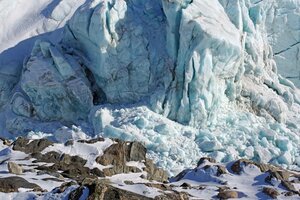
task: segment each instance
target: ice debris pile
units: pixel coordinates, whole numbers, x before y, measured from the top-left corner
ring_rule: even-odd
[[[199,155],[209,155],[222,163],[239,158],[247,158],[262,162],[269,162],[298,170],[300,165],[299,135],[300,93],[293,83],[278,73],[273,51],[268,41],[268,33],[270,22],[266,1],[222,0],[171,0],[131,0],[125,1],[103,0],[94,0],[84,3],[65,26],[63,39],[59,43],[37,40],[30,56],[25,59],[22,72],[9,72],[12,78],[20,76],[14,87],[5,83],[1,95],[3,132],[12,137],[29,134],[30,137],[47,136],[55,131],[54,138],[59,141],[63,138],[94,136],[99,135],[143,142],[150,151],[148,153],[159,165],[168,169],[171,174],[195,163]],[[296,6],[299,1],[289,2]],[[288,3],[277,3],[277,7]],[[9,95],[10,101],[6,103]]]

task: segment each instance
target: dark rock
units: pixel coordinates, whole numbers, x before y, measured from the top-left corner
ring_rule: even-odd
[[[179,192],[175,191],[171,193],[166,193],[162,195],[160,195],[154,198],[154,200],[186,200],[190,199],[188,194],[184,192]]]
[[[217,173],[217,174],[215,175],[220,176],[224,174],[227,174],[227,170],[224,166],[220,165],[217,165],[218,168]]]
[[[277,180],[284,181],[288,181],[291,175],[288,171],[284,170],[270,170],[268,171],[269,175],[266,177],[265,181],[269,183],[270,183],[272,178],[276,178]]]
[[[61,157],[60,163],[63,163],[67,165],[73,164],[74,166],[74,164],[77,165],[84,166],[86,163],[88,161],[78,156],[71,156],[67,154],[63,154]]]
[[[291,182],[287,181],[281,181],[282,186],[284,187],[289,191],[293,192],[297,194],[300,194],[299,191],[297,191],[293,184]]]
[[[154,180],[159,182],[163,182],[168,180],[168,176],[167,172],[162,169],[157,167],[154,165],[152,160],[148,159],[146,159],[146,164],[145,162],[146,167],[147,177],[148,180]]]
[[[271,197],[271,198],[276,199],[280,194],[278,191],[273,188],[268,187],[264,187],[262,191],[264,193]]]
[[[258,163],[245,159],[241,159],[236,161],[232,164],[231,169],[232,171],[237,174],[241,174],[241,172],[243,168],[242,166],[253,165],[257,166],[261,171],[261,172],[265,172],[269,170],[273,170],[272,171],[279,169],[276,167],[268,164]]]
[[[30,142],[30,140],[22,137],[19,137],[13,144],[13,150],[21,151],[28,154],[40,152],[42,151],[49,146],[53,144],[53,143],[46,139],[44,139],[34,140]]]
[[[164,184],[156,183],[144,183],[144,185],[146,185],[148,187],[156,188],[163,191],[167,191],[167,190],[171,191],[172,189],[172,187],[168,185]]]
[[[180,181],[190,170],[188,169],[186,169],[184,170],[174,177],[172,177],[172,180],[176,182],[176,181]]]
[[[79,200],[82,195],[84,190],[85,190],[85,187],[82,187],[82,186],[72,191],[69,195],[68,199],[71,200]]]
[[[222,186],[218,188],[218,191],[221,192],[223,191],[230,190],[230,187],[226,186]]]
[[[41,180],[46,181],[52,181],[59,182],[63,182],[65,181],[60,179],[54,178],[44,178]]]
[[[17,192],[18,192],[19,187],[20,188],[35,189],[35,191],[42,191],[42,189],[37,185],[33,183],[31,183],[24,179],[20,177],[14,176],[13,177],[1,178],[0,179],[0,192],[6,193]]]
[[[57,152],[53,151],[49,152],[45,153],[47,154],[35,153],[31,154],[31,157],[35,158],[37,160],[33,161],[34,163],[41,162],[52,163],[56,163],[60,161],[60,159],[61,155]]]
[[[133,166],[121,165],[116,165],[110,168],[107,168],[103,169],[103,172],[105,176],[112,176],[117,174],[126,173],[136,173],[143,172],[138,168]]]
[[[295,193],[290,191],[286,192],[284,192],[284,196],[289,196],[287,197],[295,195]]]
[[[151,180],[155,180],[160,182],[167,181],[168,176],[165,171],[156,167],[151,160],[146,159],[146,149],[141,143],[137,142],[126,142],[118,141],[118,143],[112,145],[105,150],[103,155],[98,157],[96,160],[99,164],[107,166],[108,165],[113,165],[113,167],[104,169],[103,171],[105,176],[110,176],[121,173],[131,173],[129,172],[136,173],[142,171],[136,167],[131,166],[127,166],[126,163],[130,161],[134,161],[145,162],[146,167],[145,170],[147,173],[147,179]]]
[[[124,184],[129,185],[134,185],[134,183],[135,182],[126,180],[125,179]]]
[[[90,170],[88,167],[84,167],[85,163],[88,161],[78,156],[71,156],[67,154],[60,155],[59,153],[55,152],[49,152],[45,154],[36,153],[31,155],[37,159],[35,162],[38,162],[55,163],[51,166],[39,166],[35,169],[39,170],[46,171],[49,173],[47,174],[52,174],[58,171],[58,170],[63,171],[61,174],[64,177],[75,179],[77,181],[81,180],[87,177],[92,178],[96,178],[97,176],[102,177],[104,176],[102,172],[100,170],[94,169]]]
[[[96,137],[98,138],[94,138],[89,140],[78,140],[78,142],[82,143],[93,144],[99,142],[103,142],[105,139],[101,137]]]
[[[9,146],[13,143],[7,139],[0,137],[1,142],[2,140],[3,145]]]
[[[70,182],[64,183],[58,188],[56,188],[56,193],[62,193],[68,188],[71,186],[76,185],[76,182],[72,181]]]
[[[238,192],[229,190],[223,190],[225,191],[220,191],[217,196],[218,198],[223,199],[238,198]]]
[[[146,159],[146,148],[141,144],[137,142],[119,142],[116,144],[114,144],[107,148],[104,152],[104,154],[96,159],[97,162],[102,165],[122,165],[127,162],[132,161],[145,161]]]
[[[103,170],[102,172],[101,170],[97,168],[92,168],[94,169],[90,170],[90,174],[91,173],[99,177],[105,177],[104,172],[103,174]]]
[[[192,188],[191,187],[191,185],[185,182],[181,185],[179,186],[186,189]]]
[[[95,180],[94,182],[90,182],[89,184],[83,185],[89,189],[89,193],[88,200],[135,200],[149,200],[152,198],[145,197],[141,195],[131,192],[116,188],[108,184],[103,181],[99,180]]]
[[[67,143],[66,141],[64,145],[67,146],[72,146],[74,144],[74,140],[68,140]]]
[[[39,171],[38,170],[37,175],[45,175],[45,174],[61,179],[63,179],[63,176],[58,172],[52,171],[54,172],[46,171]]]
[[[216,163],[216,160],[212,158],[208,157],[204,157],[200,158],[200,159],[197,164],[197,168],[198,167],[206,161],[209,161],[211,163]]]

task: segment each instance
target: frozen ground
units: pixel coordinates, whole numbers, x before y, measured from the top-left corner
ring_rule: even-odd
[[[228,162],[221,164],[207,158],[201,159],[196,168],[186,169],[177,176],[171,178],[169,183],[162,183],[158,181],[150,181],[140,177],[147,172],[133,173],[122,173],[111,176],[101,177],[100,179],[104,180],[112,186],[119,189],[132,192],[143,196],[152,199],[160,195],[173,193],[174,191],[183,192],[188,195],[189,199],[218,199],[223,191],[234,193],[238,199],[271,199],[268,193],[264,192],[264,188],[271,188],[277,192],[277,199],[299,199],[296,193],[287,193],[293,191],[293,187],[296,192],[300,187],[299,181],[300,174],[282,170],[270,165],[265,165],[263,169],[259,164],[248,161],[240,161]],[[33,154],[20,152],[22,151],[13,150],[14,147],[1,144],[0,151],[0,155],[1,163],[0,167],[1,175],[0,184],[3,184],[2,178],[11,177],[15,177],[16,175],[9,172],[7,165],[8,162],[13,162],[23,167],[23,173],[17,176],[41,187],[42,192],[24,188],[19,188],[18,193],[0,193],[0,198],[9,200],[14,199],[18,200],[23,199],[67,199],[72,191],[76,190],[79,186],[75,184],[59,191],[59,187],[63,184],[72,181],[72,178],[68,178],[60,171],[53,171],[46,173],[38,167],[45,166],[51,166],[53,163],[37,161]],[[96,162],[98,156],[102,156],[107,148],[116,143],[109,139],[93,143],[86,143],[82,141],[75,141],[69,144],[64,144],[56,143],[45,148],[42,152],[43,155],[50,152],[56,152],[62,155],[78,156],[87,160],[85,166],[91,169],[96,168],[101,170],[111,166],[105,166],[101,165]],[[135,162],[132,161],[127,163],[128,166],[135,166],[141,169],[145,166],[143,161]],[[83,200],[89,195],[94,194],[86,187],[79,196]],[[284,186],[284,182],[291,182],[291,187]],[[275,173],[283,173],[282,177]],[[178,199],[174,197],[166,199]],[[61,173],[63,176],[57,176]],[[123,150],[119,149],[120,153]]]

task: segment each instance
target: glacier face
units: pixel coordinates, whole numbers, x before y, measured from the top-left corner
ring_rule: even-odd
[[[270,1],[269,3],[265,3],[262,7],[263,9],[267,10],[267,19],[266,23],[269,42],[273,49],[274,57],[278,67],[278,72],[283,76],[287,78],[292,81],[298,88],[300,85],[300,33],[300,2],[292,0],[285,0],[281,1],[277,0],[278,1]]]
[[[294,169],[300,169],[299,135],[300,93],[293,83],[281,76],[277,71],[277,66],[273,56],[274,52],[268,41],[270,40],[270,13],[275,5],[287,7],[295,5],[299,1],[283,4],[269,4],[265,1],[235,0],[129,0],[125,1],[103,0],[94,0],[84,3],[65,26],[62,40],[58,42],[37,41],[29,57],[25,59],[22,72],[15,70],[1,69],[6,77],[3,81],[1,93],[2,110],[1,117],[2,127],[14,137],[20,134],[42,136],[55,132],[53,138],[61,142],[63,138],[84,137],[84,132],[91,136],[97,135],[142,141],[150,151],[149,156],[172,173],[176,173],[196,162],[199,156],[208,155],[225,162],[242,157],[262,162],[270,162]],[[51,14],[54,19],[63,20],[60,10]],[[284,40],[278,37],[276,41]]]

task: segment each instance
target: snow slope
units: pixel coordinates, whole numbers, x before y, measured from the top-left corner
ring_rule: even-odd
[[[224,0],[201,0],[187,1],[143,0],[115,1],[111,0],[77,1],[66,0],[60,1],[27,1],[26,5],[17,1],[11,4],[3,0],[0,3],[0,8],[7,7],[7,11],[22,9],[17,15],[11,15],[12,12],[3,12],[3,31],[0,35],[1,52],[0,59],[1,90],[0,107],[1,131],[4,136],[12,138],[21,135],[32,137],[49,137],[59,142],[72,138],[101,136],[121,138],[127,140],[140,140],[149,150],[148,155],[173,175],[196,163],[200,155],[208,155],[223,163],[239,158],[247,158],[262,162],[268,162],[288,168],[298,170],[300,165],[299,135],[300,93],[293,83],[277,72],[277,66],[273,56],[274,52],[269,44],[268,31],[270,27],[268,11],[264,6],[275,6],[264,1]],[[275,4],[284,8],[296,5],[300,1],[294,1],[289,3]]]

